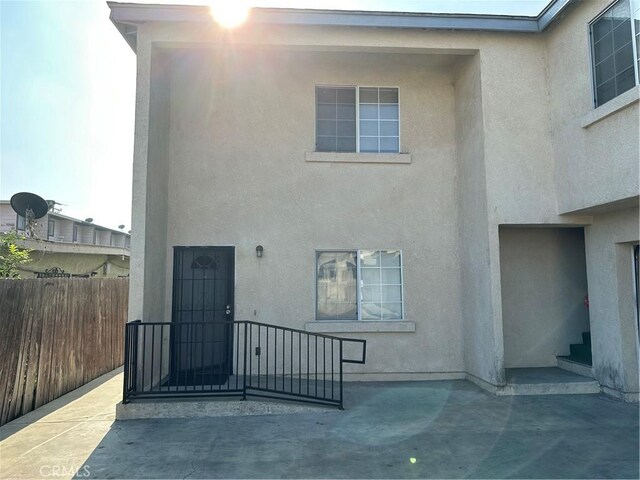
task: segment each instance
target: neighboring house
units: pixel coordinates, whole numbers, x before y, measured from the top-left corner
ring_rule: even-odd
[[[217,334],[194,322],[255,321],[296,329],[261,340],[284,354],[266,359],[286,375],[297,354],[298,331],[367,339],[366,364],[344,366],[347,380],[467,379],[497,393],[508,393],[509,368],[562,366],[595,378],[604,391],[629,401],[638,399],[637,267],[639,175],[638,9],[626,0],[554,1],[536,18],[477,15],[442,15],[254,8],[247,23],[230,32],[219,28],[204,7],[110,3],[111,19],[137,54],[137,77],[130,319],[165,323],[143,340],[129,373],[138,375],[130,388],[169,395],[187,384],[196,389],[215,384],[206,373],[242,365],[231,357],[248,333],[216,336],[228,353],[226,368],[206,345]],[[249,337],[249,361],[263,361],[265,344],[255,349]],[[188,356],[193,365],[173,371]]]
[[[101,226],[54,212],[50,210],[45,216],[37,220],[37,224],[34,230],[34,238],[28,238],[22,242],[27,247],[33,249],[30,262],[20,266],[23,278],[57,272],[77,276],[89,276],[106,277],[129,276],[130,233]],[[0,232],[16,231],[20,234],[25,234],[25,218],[15,213],[8,201],[0,201]]]

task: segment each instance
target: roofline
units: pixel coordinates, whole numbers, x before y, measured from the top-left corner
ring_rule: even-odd
[[[77,218],[68,216],[63,214],[49,211],[47,213],[48,216],[52,216],[63,219],[72,221],[83,226],[92,226],[95,228],[103,230],[108,230],[116,233],[120,233],[126,236],[130,236],[132,235],[124,231],[112,228],[99,225],[92,222],[91,223]],[[0,200],[0,205],[10,205],[10,200]]]
[[[317,26],[370,27],[376,28],[490,31],[522,33],[539,33],[546,29],[573,0],[552,0],[542,12],[536,16],[521,16],[474,14],[424,13],[304,9],[252,8],[250,22],[260,24],[271,24]],[[109,1],[107,3],[111,11],[110,18],[134,51],[136,50],[136,39],[137,25],[148,22],[199,22],[210,21],[207,6],[122,3]]]

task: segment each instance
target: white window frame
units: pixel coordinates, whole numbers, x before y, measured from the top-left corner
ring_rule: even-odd
[[[314,87],[314,152],[323,153],[361,153],[377,155],[396,154],[396,155],[402,151],[401,106],[401,90],[399,86],[349,85],[325,84],[316,84]],[[318,117],[316,95],[316,88],[354,88],[356,96],[355,104],[356,108],[356,152],[328,152],[318,151],[316,145],[318,136],[317,127]],[[360,88],[397,89],[398,95],[398,152],[360,152]],[[381,137],[378,134],[378,139]]]
[[[594,24],[603,16],[618,4],[621,0],[614,0],[595,17],[589,23],[587,28],[588,32],[590,56],[590,67],[592,90],[592,97],[593,107],[597,108],[604,105],[621,94],[619,94],[606,102],[598,104],[596,79],[595,50],[594,52],[595,43],[592,32]],[[640,8],[640,0],[629,0],[631,31],[632,38],[633,62],[635,82],[636,88],[640,83],[640,75],[638,63],[638,52],[640,47],[636,41],[636,34],[638,33],[635,28],[634,13],[636,9]]]
[[[319,322],[399,322],[405,320],[404,274],[403,250],[398,248],[328,248],[326,249],[316,249],[314,252],[314,302],[315,320]],[[400,255],[400,280],[401,302],[400,300],[402,312],[401,318],[397,319],[362,319],[361,305],[362,301],[361,256],[361,251],[398,251]],[[356,252],[356,292],[357,320],[323,319],[318,319],[318,286],[317,282],[318,278],[318,253],[329,253],[332,252]]]

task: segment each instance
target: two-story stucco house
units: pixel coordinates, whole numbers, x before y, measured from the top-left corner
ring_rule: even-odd
[[[467,379],[495,393],[518,393],[514,380],[528,368],[567,369],[593,379],[588,385],[626,400],[638,399],[638,328],[639,68],[639,5],[628,0],[575,2],[555,0],[537,17],[417,14],[254,8],[245,24],[228,31],[214,22],[205,7],[110,3],[111,19],[137,54],[137,80],[130,318],[143,321],[129,330],[128,389],[130,396],[208,393],[240,383],[276,372],[273,384],[262,392],[299,392],[331,371],[326,362],[357,358],[360,345],[344,345],[344,358],[325,353],[336,337],[366,340],[366,363],[343,365],[346,380]],[[263,332],[261,323],[277,326]]]

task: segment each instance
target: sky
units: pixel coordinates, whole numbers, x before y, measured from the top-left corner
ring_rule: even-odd
[[[130,230],[131,218],[131,191],[135,95],[135,55],[109,20],[109,10],[104,0],[0,0],[0,199],[6,200],[19,191],[28,191],[60,203],[63,214],[83,219],[91,216],[95,223],[113,228],[123,223]],[[252,6],[450,13],[485,13],[536,16],[549,0],[255,0]],[[145,0],[135,3],[169,3],[208,4],[203,0],[182,1]]]

